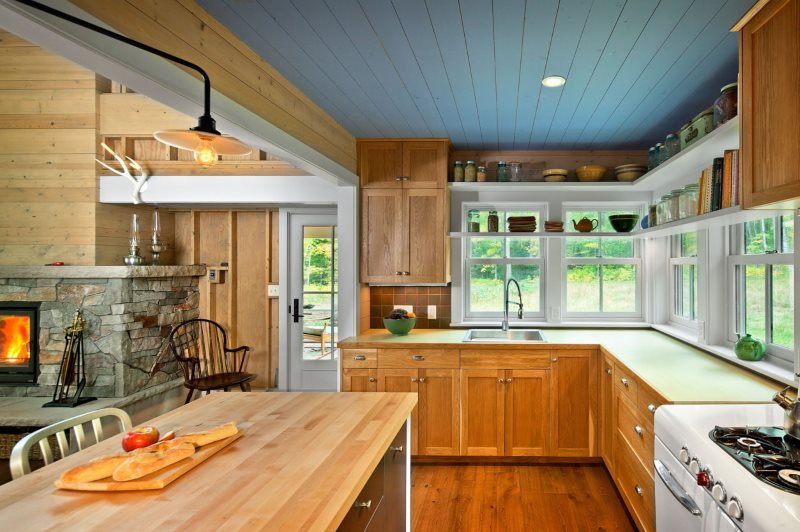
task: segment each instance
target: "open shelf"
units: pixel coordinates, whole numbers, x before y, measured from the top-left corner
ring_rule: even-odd
[[[633,182],[604,181],[590,182],[571,181],[553,182],[535,181],[537,182],[452,182],[448,183],[450,190],[455,192],[466,191],[489,191],[493,192],[502,191],[522,192],[529,191],[538,193],[572,191],[580,190],[585,191],[606,191],[618,189],[632,190]]]
[[[712,227],[747,222],[792,211],[782,210],[750,209],[743,209],[739,206],[735,206],[719,210],[642,230],[635,231],[630,235],[636,238],[657,238],[685,232],[695,231]]]
[[[493,233],[485,232],[452,232],[448,234],[452,238],[501,238],[508,237],[563,238],[575,237],[586,238],[619,238],[630,237],[633,233],[601,232],[568,232],[497,232]]]

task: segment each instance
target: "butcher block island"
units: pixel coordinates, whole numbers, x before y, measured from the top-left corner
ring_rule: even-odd
[[[214,393],[147,422],[163,432],[174,430],[179,434],[234,421],[244,435],[161,490],[108,492],[87,492],[57,489],[54,483],[64,471],[97,457],[121,452],[118,435],[0,487],[0,521],[8,530],[98,530],[102,529],[171,530],[175,529],[228,530],[405,530],[408,522],[408,469],[409,465],[407,421],[417,401],[414,393],[347,394],[327,393]]]

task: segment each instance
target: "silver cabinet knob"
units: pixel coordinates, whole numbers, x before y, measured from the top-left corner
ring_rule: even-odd
[[[353,506],[355,508],[364,508],[369,509],[371,506],[371,500],[366,500],[368,501],[356,501]]]
[[[643,490],[640,485],[636,484],[635,487],[635,491],[639,496],[643,496]]]
[[[401,176],[395,176],[395,181],[399,181],[398,182],[403,180],[403,177]]]
[[[506,381],[502,378],[498,378],[498,383],[502,383],[501,384],[505,382]]]
[[[712,495],[715,499],[721,503],[724,503],[727,499],[727,494],[722,482],[716,481],[712,487]]]
[[[401,446],[391,446],[389,447],[389,451],[397,453],[402,453],[404,449],[404,446],[400,445]]]
[[[402,276],[404,272],[400,271],[395,271],[394,274],[400,276],[401,274]]]
[[[607,368],[606,371],[607,375],[612,375],[613,372],[611,368]]]
[[[620,381],[625,387],[628,387],[629,385],[629,380],[626,378],[621,378]]]
[[[685,464],[688,464],[690,460],[690,455],[687,447],[686,446],[682,446],[679,452],[679,460]]]
[[[415,377],[411,377],[411,382],[416,382],[419,380]]]
[[[368,358],[364,355],[356,355],[352,357],[354,358],[353,359],[357,361],[364,361]]]
[[[424,383],[426,379],[424,378],[426,377],[420,377],[419,379],[419,383]]]
[[[508,378],[504,381],[507,383],[511,383],[512,381],[512,379],[510,378]]]
[[[425,359],[426,358],[422,355],[417,354],[412,356],[412,360],[417,361],[424,361]]]
[[[369,382],[376,382],[376,378],[374,377],[369,377]]]
[[[557,362],[558,359],[555,357],[551,359],[551,362]]]
[[[733,518],[737,520],[741,521],[743,517],[743,508],[741,503],[736,497],[732,497],[727,504],[725,508],[728,514]]]
[[[652,413],[655,413],[657,407],[653,404],[649,404],[647,407],[647,410]]]
[[[643,437],[643,428],[640,426],[636,425],[634,428],[634,432],[640,437]]]

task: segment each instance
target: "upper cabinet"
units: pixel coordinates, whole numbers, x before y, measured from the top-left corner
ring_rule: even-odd
[[[759,2],[733,29],[740,32],[740,74],[741,166],[743,207],[748,208],[763,206],[800,208],[800,95],[800,0],[772,0],[768,2]]]
[[[435,139],[431,140],[358,140],[358,169],[362,188],[415,188],[444,189],[447,183],[449,139]]]

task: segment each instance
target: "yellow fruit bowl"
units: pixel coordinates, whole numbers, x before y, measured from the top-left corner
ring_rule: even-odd
[[[607,170],[606,167],[599,165],[584,165],[576,168],[576,173],[579,181],[586,182],[591,182],[600,181],[604,176]]]

